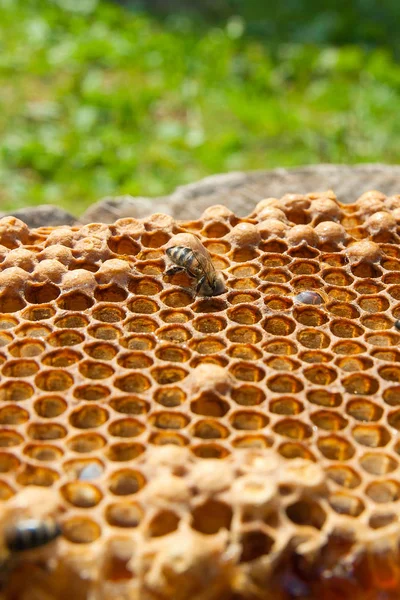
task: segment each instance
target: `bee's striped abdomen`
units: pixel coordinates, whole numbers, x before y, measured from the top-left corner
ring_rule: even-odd
[[[176,246],[171,248],[167,249],[167,254],[172,261],[179,266],[185,269],[189,272],[192,272],[192,267],[196,265],[192,264],[195,262],[195,254],[190,248],[182,246]]]
[[[60,527],[54,521],[41,521],[32,519],[21,522],[14,527],[9,529],[6,533],[6,544],[8,549],[12,552],[20,552],[43,546],[57,538],[61,533]]]

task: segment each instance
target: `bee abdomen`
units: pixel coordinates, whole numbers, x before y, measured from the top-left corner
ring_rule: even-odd
[[[8,550],[12,552],[19,552],[40,547],[49,543],[61,535],[61,530],[58,524],[53,521],[40,521],[32,519],[30,520],[22,521],[15,526],[6,531],[5,539]]]
[[[192,265],[193,261],[195,260],[195,256],[193,252],[190,248],[181,246],[178,246],[167,249],[167,254],[174,263],[180,266],[189,270]]]

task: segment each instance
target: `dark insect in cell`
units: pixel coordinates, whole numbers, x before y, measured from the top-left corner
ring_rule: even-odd
[[[295,303],[300,303],[310,305],[320,305],[324,303],[322,296],[316,292],[310,291],[303,291],[296,295],[294,299]]]
[[[400,331],[400,320],[395,321],[395,325],[394,323],[396,329]]]
[[[19,522],[13,526],[6,529],[5,536],[5,541],[7,549],[12,553],[16,553],[34,549],[45,545],[51,542],[61,535],[61,529],[58,523],[52,519],[41,520],[35,519],[27,519]]]

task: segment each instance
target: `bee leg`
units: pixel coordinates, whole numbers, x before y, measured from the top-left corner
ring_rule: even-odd
[[[185,269],[177,265],[173,265],[166,270],[165,273],[168,276],[172,276],[174,275],[185,271]]]
[[[198,281],[196,288],[196,294],[198,294],[205,281],[206,277],[204,276],[202,276]]]

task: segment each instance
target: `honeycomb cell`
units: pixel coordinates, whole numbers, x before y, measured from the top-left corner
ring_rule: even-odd
[[[77,544],[90,544],[99,538],[101,534],[101,529],[98,523],[89,518],[77,516],[69,519],[63,523],[63,535],[69,542]]]
[[[63,452],[58,446],[47,444],[28,444],[24,449],[24,454],[29,457],[39,461],[48,462],[59,460],[63,456]]]
[[[317,428],[329,431],[339,431],[347,426],[348,421],[343,417],[339,414],[335,412],[326,410],[322,410],[313,413],[310,417],[311,421]]]
[[[111,344],[106,343],[102,342],[96,342],[89,344],[85,345],[83,348],[87,355],[96,360],[112,360],[116,356],[118,352],[118,348]]]
[[[242,549],[240,560],[241,563],[251,562],[264,556],[269,554],[274,546],[275,540],[269,535],[257,529],[243,532],[240,538],[240,542]]]
[[[193,529],[205,535],[215,535],[221,529],[229,529],[231,525],[233,514],[231,507],[226,503],[215,500],[209,500],[199,505],[192,511],[192,522],[191,524]]]
[[[361,318],[361,322],[363,326],[373,330],[377,330],[379,331],[387,329],[391,329],[393,325],[391,320],[388,316],[377,314],[366,316]]]
[[[244,385],[231,391],[232,398],[237,404],[245,406],[255,406],[261,404],[265,399],[265,395],[263,391],[259,388],[255,386],[248,385]]]
[[[244,381],[259,382],[264,378],[265,374],[264,370],[250,363],[244,363],[240,362],[229,368],[230,372],[236,379]]]
[[[105,513],[105,518],[109,525],[122,528],[131,528],[138,527],[142,521],[145,514],[143,509],[139,504],[132,502],[116,502],[118,503],[113,503],[107,506]]]
[[[378,504],[393,502],[397,501],[400,497],[400,485],[397,481],[391,480],[386,480],[384,481],[374,482],[369,485],[366,489],[366,495],[374,502]]]
[[[57,305],[61,310],[72,311],[84,311],[90,308],[94,304],[94,300],[85,294],[81,292],[75,291],[60,297],[57,301]]]
[[[255,264],[243,264],[238,266],[230,268],[230,273],[237,278],[251,278],[259,272],[259,267]]]
[[[51,370],[45,370],[41,372],[36,376],[35,381],[36,386],[42,390],[50,392],[64,391],[73,385],[74,381],[72,376],[67,372],[60,369],[55,369]]]
[[[125,496],[137,493],[139,491],[145,486],[146,482],[145,478],[141,472],[133,469],[122,469],[112,474],[109,479],[109,489],[114,495],[121,496]]]
[[[304,526],[309,526],[318,529],[322,529],[323,526],[326,519],[326,513],[317,502],[309,500],[300,500],[287,507],[286,512],[287,516],[293,523]]]
[[[361,484],[362,480],[359,474],[355,470],[348,466],[344,465],[333,465],[327,468],[327,474],[330,480],[335,482],[339,486],[349,489],[353,489],[357,487]]]
[[[169,234],[163,231],[159,230],[157,231],[144,233],[141,237],[141,242],[145,247],[152,248],[159,248],[168,242],[170,238]]]
[[[316,329],[310,328],[300,330],[296,337],[300,344],[307,348],[314,349],[322,349],[327,348],[330,344],[330,340],[327,334],[322,331]]]
[[[0,409],[0,425],[20,425],[28,421],[29,417],[29,412],[21,407],[11,404]]]
[[[81,333],[74,330],[65,330],[63,331],[57,331],[48,336],[47,339],[48,343],[53,346],[58,347],[72,346],[80,344],[84,341],[84,335]],[[44,335],[50,334],[50,331]]]
[[[108,412],[104,409],[94,405],[88,405],[74,410],[71,414],[69,418],[71,425],[75,427],[80,429],[84,429],[95,428],[100,426],[108,420]]]
[[[229,431],[226,427],[217,421],[209,419],[209,420],[204,419],[199,421],[193,426],[192,431],[194,436],[204,439],[222,439],[228,437]]]
[[[25,439],[18,433],[16,431],[4,429],[0,429],[0,448],[6,448],[16,446],[21,444]]]
[[[384,347],[395,345],[400,341],[400,337],[396,334],[388,332],[379,332],[374,334],[368,334],[365,336],[365,340],[372,345]]]
[[[249,431],[262,429],[268,424],[269,420],[265,415],[259,412],[242,410],[235,412],[231,415],[229,420],[231,425],[234,429],[243,430],[247,430]]]
[[[0,401],[5,401],[18,402],[26,400],[32,396],[34,392],[34,390],[32,386],[26,382],[16,380],[18,381],[9,381],[4,383],[0,385]]]
[[[266,308],[272,311],[280,312],[289,310],[292,306],[292,300],[289,298],[284,298],[280,296],[272,296],[265,297],[264,301]]]
[[[335,286],[350,286],[354,280],[350,275],[341,269],[335,269],[327,269],[322,272],[322,277],[327,284]]]
[[[25,288],[25,297],[28,302],[32,304],[43,304],[48,303],[57,298],[60,294],[60,289],[52,283],[48,282],[44,284],[34,284],[28,283]]]
[[[376,448],[385,446],[390,442],[391,437],[388,431],[385,427],[377,425],[368,425],[358,425],[352,429],[352,434],[354,439],[358,443],[364,446]]]
[[[358,303],[361,309],[369,313],[377,313],[386,311],[389,307],[389,303],[385,296],[368,295],[370,296],[362,296],[358,299]]]
[[[230,320],[238,323],[241,325],[253,325],[258,322],[261,318],[261,312],[257,308],[246,305],[239,305],[234,308],[229,309],[227,314]]]
[[[20,322],[16,318],[9,315],[0,315],[0,330],[5,330],[14,328]]]
[[[392,472],[397,469],[398,463],[395,459],[390,456],[386,454],[380,453],[366,453],[359,459],[359,463],[362,468],[368,473],[373,475],[380,476],[385,475]]]
[[[336,302],[338,301],[328,304],[327,308],[328,308],[329,312],[338,317],[341,317],[347,319],[357,319],[360,314],[356,307],[351,304],[343,302]]]
[[[345,461],[351,459],[355,452],[354,448],[349,441],[336,435],[331,435],[319,438],[317,444],[319,450],[324,457],[330,460]]]
[[[226,241],[222,240],[214,241],[216,240],[211,240],[204,243],[205,246],[210,253],[213,253],[218,255],[223,254],[227,254],[229,251],[231,247],[230,243]]]
[[[228,330],[226,334],[228,340],[234,343],[242,343],[255,344],[262,339],[262,332],[258,329],[254,327],[236,327]]]
[[[287,415],[287,416],[300,414],[304,410],[304,406],[300,401],[295,399],[291,397],[282,397],[277,399],[270,402],[269,408],[270,412],[275,413],[281,415]]]
[[[330,324],[330,329],[333,334],[337,337],[344,338],[353,338],[361,336],[364,332],[363,328],[358,325],[352,321],[343,319],[339,320],[332,320]]]
[[[39,366],[35,361],[31,360],[15,360],[6,362],[1,371],[4,376],[12,378],[14,377],[19,378],[29,377],[36,374],[39,370]]]
[[[115,306],[111,305],[102,305],[104,306],[99,306],[93,309],[92,313],[92,317],[97,320],[106,323],[115,323],[123,320],[126,314],[124,310],[120,307]]]
[[[316,365],[304,369],[304,376],[312,383],[318,385],[328,385],[335,380],[337,376],[336,371],[332,368],[328,367],[324,365]]]
[[[239,436],[234,438],[231,443],[234,448],[245,448],[259,449],[270,448],[273,444],[273,440],[269,437],[262,435],[258,435],[251,434]]]
[[[301,391],[304,387],[300,380],[293,376],[289,375],[276,375],[269,378],[267,382],[267,385],[270,390],[276,393],[297,393]]]
[[[169,326],[162,328],[157,331],[157,337],[161,340],[168,342],[177,343],[184,343],[189,340],[192,336],[191,332],[185,327],[176,325],[174,326]]]
[[[102,494],[98,488],[92,484],[83,482],[70,482],[62,487],[60,491],[65,501],[75,507],[82,508],[91,508],[99,504],[102,499]]]
[[[316,363],[325,363],[329,362],[333,359],[333,355],[329,353],[325,352],[318,351],[314,351],[305,351],[300,353],[299,358],[304,362],[313,364]]]
[[[329,499],[329,503],[331,507],[336,513],[341,514],[347,515],[353,517],[357,517],[364,511],[365,507],[362,501],[357,497],[342,493],[336,493],[331,495]]]
[[[172,310],[165,310],[161,311],[159,315],[162,320],[167,323],[186,323],[192,319],[193,319],[193,313],[188,310],[170,309]]]
[[[274,338],[274,339],[266,343],[262,348],[267,352],[276,355],[284,355],[288,356],[297,353],[297,347],[294,343],[289,340],[285,339]]]
[[[96,451],[104,447],[106,442],[103,436],[93,433],[89,434],[82,434],[74,436],[67,441],[67,446],[71,451],[84,454]]]
[[[229,411],[230,407],[229,403],[212,393],[203,393],[198,399],[191,402],[190,407],[192,413],[205,416],[218,417],[222,417]]]
[[[188,372],[180,367],[167,366],[153,369],[151,372],[152,377],[158,384],[162,385],[174,383],[181,381],[187,377]],[[137,390],[127,390],[130,391],[139,391]]]
[[[54,470],[47,467],[29,465],[25,465],[22,471],[16,476],[16,480],[20,485],[25,486],[30,486],[30,485],[46,487],[51,487],[59,478],[59,474]]]
[[[273,283],[281,284],[288,283],[291,279],[289,274],[285,270],[276,268],[266,268],[261,272],[259,276],[261,280]]]
[[[273,356],[265,361],[265,363],[269,368],[280,371],[294,371],[299,369],[301,365],[300,362],[284,356]]]
[[[228,302],[232,305],[247,303],[253,303],[259,299],[260,294],[253,292],[252,293],[243,291],[244,292],[233,292],[228,295]]]
[[[51,306],[40,306],[38,307],[32,307],[28,308],[22,313],[22,317],[27,320],[34,321],[39,321],[49,319],[53,317],[56,313],[55,309]],[[5,324],[4,320],[2,324]],[[5,328],[4,326],[1,328]]]
[[[352,400],[347,404],[346,409],[346,413],[357,420],[367,422],[379,421],[383,414],[383,409],[379,406],[367,399],[360,398]]]
[[[61,350],[56,350],[49,353],[42,357],[41,360],[42,364],[48,366],[61,368],[70,366],[78,362],[82,359],[82,354],[74,350],[68,349]]]
[[[31,423],[27,429],[27,433],[30,438],[37,440],[51,440],[62,439],[67,435],[67,431],[65,427],[57,423],[53,422],[47,422],[45,423]]]
[[[112,252],[118,255],[127,256],[133,256],[137,255],[140,251],[140,245],[137,243],[129,236],[121,235],[123,236],[114,236],[108,239],[108,246]]]
[[[114,384],[114,386],[124,392],[130,393],[143,393],[151,387],[151,383],[149,379],[145,376],[143,374],[134,372],[125,376],[116,378]]]
[[[356,355],[366,351],[366,347],[360,343],[355,341],[349,341],[340,341],[333,345],[332,349],[336,354],[349,356],[350,355]]]
[[[122,443],[111,444],[108,449],[106,453],[107,458],[112,461],[117,462],[125,462],[133,460],[145,452],[145,448],[142,444],[129,442],[120,442]]]
[[[278,422],[273,428],[276,433],[282,436],[295,440],[301,441],[308,438],[313,434],[311,428],[300,421],[293,419],[288,418]]]
[[[17,470],[20,465],[20,461],[17,457],[12,454],[8,452],[0,452],[0,473],[8,473]]]
[[[388,404],[392,406],[395,406],[400,404],[400,386],[392,386],[394,387],[390,387],[383,391],[383,400]]]
[[[89,323],[89,319],[85,315],[77,314],[68,314],[60,318],[55,319],[54,326],[64,329],[71,329],[82,328],[87,327]]]
[[[228,356],[238,359],[247,360],[258,360],[262,358],[262,352],[252,345],[238,344],[230,347],[227,352]]]
[[[275,316],[273,317],[267,317],[263,323],[263,329],[268,333],[277,336],[285,336],[290,335],[294,331],[296,326],[294,321],[290,318],[283,316]]]
[[[366,395],[372,395],[376,393],[379,388],[379,384],[376,379],[370,376],[365,374],[361,374],[357,373],[349,376],[342,380],[342,385],[346,392],[353,394]]]
[[[159,306],[155,301],[151,300],[145,296],[143,297],[136,297],[128,304],[128,308],[132,313],[147,314],[151,314],[155,313],[159,310]]]
[[[281,444],[278,448],[279,454],[283,457],[290,460],[299,458],[311,461],[315,461],[316,460],[314,456],[303,444],[296,442],[286,442]]]
[[[338,407],[342,402],[342,398],[339,393],[335,393],[325,389],[318,389],[309,391],[306,395],[310,403],[326,407]]]
[[[158,446],[168,445],[170,444],[180,446],[185,446],[189,444],[189,440],[181,434],[171,431],[166,432],[155,432],[150,435],[149,439],[149,443]]]
[[[379,374],[381,378],[387,381],[394,382],[400,382],[400,368],[396,366],[392,366],[388,365],[379,369]]]
[[[123,355],[118,358],[117,362],[120,367],[127,369],[142,369],[147,368],[153,365],[153,359],[143,353],[139,352],[131,352]]]

